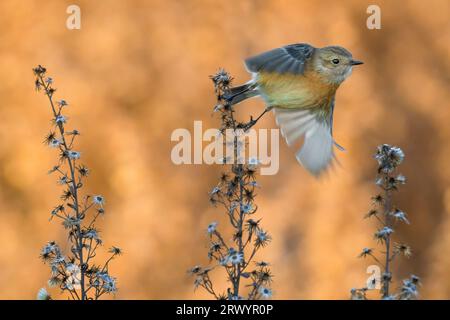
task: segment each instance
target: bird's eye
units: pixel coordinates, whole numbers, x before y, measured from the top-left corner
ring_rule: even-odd
[[[332,60],[332,63],[336,65],[339,64],[340,60],[339,62],[339,59],[336,58]]]

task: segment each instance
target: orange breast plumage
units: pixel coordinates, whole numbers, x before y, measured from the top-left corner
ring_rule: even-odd
[[[262,72],[258,73],[256,79],[261,93],[267,104],[272,107],[300,109],[326,108],[336,92],[337,86],[325,82],[318,76],[311,72],[306,71],[303,75],[293,74],[285,74]]]

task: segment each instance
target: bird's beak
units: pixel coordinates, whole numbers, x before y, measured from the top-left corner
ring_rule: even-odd
[[[354,66],[355,65],[360,65],[364,63],[361,61],[355,60],[351,60],[350,63],[350,65]]]

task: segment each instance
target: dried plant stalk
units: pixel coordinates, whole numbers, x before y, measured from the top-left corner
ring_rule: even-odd
[[[36,77],[35,82],[36,89],[43,92],[48,98],[52,113],[52,120],[53,126],[43,142],[59,152],[59,162],[48,173],[58,175],[58,183],[65,188],[59,202],[51,212],[51,219],[55,218],[60,220],[68,234],[68,240],[70,247],[70,253],[64,254],[57,243],[53,241],[48,242],[41,251],[41,257],[44,262],[49,264],[51,269],[51,276],[48,282],[49,287],[57,287],[70,298],[76,300],[98,299],[105,294],[117,292],[116,279],[109,274],[109,262],[123,252],[117,247],[111,247],[108,251],[112,254],[102,265],[95,265],[94,260],[98,247],[103,244],[95,224],[97,219],[105,213],[104,207],[105,201],[102,195],[87,195],[82,198],[81,191],[85,180],[89,173],[89,169],[81,162],[81,153],[73,149],[75,140],[81,133],[75,129],[70,131],[66,130],[67,118],[63,113],[69,105],[65,99],[54,102],[54,95],[56,90],[53,86],[53,79],[47,76],[47,70],[40,65],[33,70]],[[51,295],[43,287],[38,294],[38,299],[51,299]]]

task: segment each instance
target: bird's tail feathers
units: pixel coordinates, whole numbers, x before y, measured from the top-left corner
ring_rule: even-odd
[[[251,81],[243,85],[231,88],[229,90],[224,96],[223,98],[233,105],[237,104],[249,98],[254,97],[260,95],[260,93],[257,88],[256,84]]]
[[[249,91],[241,93],[233,97],[230,102],[233,105],[235,105],[247,99],[258,96],[260,93],[256,90],[251,90],[253,91]]]

